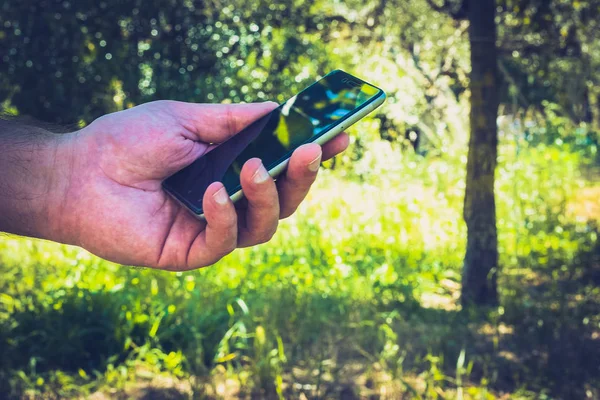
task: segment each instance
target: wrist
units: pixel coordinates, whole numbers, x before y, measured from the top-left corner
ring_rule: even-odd
[[[48,194],[43,204],[40,204],[40,221],[46,222],[38,230],[40,238],[48,239],[62,243],[73,244],[73,233],[67,222],[74,211],[70,197],[75,170],[74,166],[76,153],[74,149],[78,138],[78,132],[55,135],[48,147],[48,155],[43,169],[47,177],[47,185],[45,191]]]
[[[0,177],[0,231],[21,235],[59,241],[63,241],[64,231],[63,223],[65,212],[66,199],[69,189],[72,172],[72,145],[75,134],[54,134],[37,127],[21,125],[12,122],[3,124],[0,134],[0,169],[2,173]]]

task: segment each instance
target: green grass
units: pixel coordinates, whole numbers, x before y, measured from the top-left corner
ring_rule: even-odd
[[[502,144],[497,189],[499,234],[501,254],[501,307],[478,316],[460,310],[456,300],[465,236],[461,213],[464,184],[464,154],[425,158],[401,152],[386,142],[376,142],[351,169],[349,160],[340,160],[343,168],[324,171],[306,203],[293,218],[282,223],[272,243],[234,253],[211,268],[185,273],[171,273],[113,265],[76,248],[8,236],[0,237],[0,391],[7,397],[39,396],[61,398],[103,393],[109,397],[208,397],[333,398],[377,395],[383,398],[492,398],[509,393],[515,398],[600,396],[600,310],[598,225],[566,210],[586,184],[580,175],[581,155],[564,146]]]

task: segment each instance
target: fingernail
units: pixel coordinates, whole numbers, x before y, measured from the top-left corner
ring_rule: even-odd
[[[315,159],[308,164],[308,168],[311,172],[315,172],[319,169],[321,161],[322,153],[320,153]]]
[[[226,187],[223,187],[217,191],[213,196],[214,199],[218,204],[223,205],[227,203],[229,198],[229,197],[225,188]]]
[[[269,175],[263,164],[261,163],[260,167],[256,171],[253,176],[253,182],[259,184],[265,182],[269,177]]]

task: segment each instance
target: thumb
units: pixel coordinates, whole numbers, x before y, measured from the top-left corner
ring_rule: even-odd
[[[278,105],[274,102],[270,102],[239,104],[202,104],[179,102],[174,102],[171,108],[175,118],[181,121],[182,125],[200,141],[207,143],[222,143],[240,131],[253,122],[275,109]]]

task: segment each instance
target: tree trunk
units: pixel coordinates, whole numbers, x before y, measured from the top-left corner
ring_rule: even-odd
[[[498,255],[494,187],[494,175],[497,162],[497,126],[496,122],[498,109],[497,82],[497,60],[495,14],[495,0],[476,0],[469,2],[468,12],[471,55],[470,92],[471,90],[470,131],[464,211],[464,217],[468,232],[466,255],[464,260],[462,282],[462,305],[494,305],[498,303],[497,286]]]

